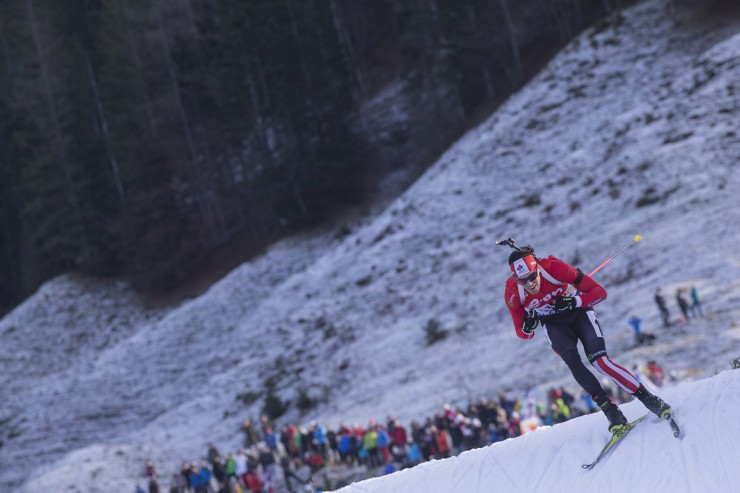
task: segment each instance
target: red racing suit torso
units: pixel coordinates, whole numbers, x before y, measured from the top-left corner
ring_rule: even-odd
[[[510,312],[517,336],[523,339],[530,339],[534,336],[534,332],[528,335],[522,332],[522,326],[526,312],[534,311],[540,317],[545,318],[559,315],[550,303],[555,295],[568,296],[579,296],[581,300],[581,308],[587,308],[607,299],[606,290],[589,276],[583,275],[577,287],[573,286],[580,272],[574,267],[553,256],[537,260],[540,268],[540,291],[536,294],[532,294],[522,289],[524,299],[522,303],[519,286],[511,275],[507,280],[505,287],[505,299],[506,305]],[[542,271],[543,269],[555,282],[550,281]]]

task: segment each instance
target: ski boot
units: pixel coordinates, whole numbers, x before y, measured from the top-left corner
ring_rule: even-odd
[[[633,395],[642,402],[647,409],[659,417],[659,418],[669,420],[672,416],[672,411],[670,406],[659,397],[651,393],[641,384],[638,390]]]
[[[609,429],[610,433],[614,434],[621,428],[628,423],[626,418],[621,411],[618,406],[609,400],[604,392],[594,396],[594,400],[607,418],[609,422]]]

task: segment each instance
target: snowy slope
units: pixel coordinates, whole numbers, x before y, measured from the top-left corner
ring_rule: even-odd
[[[639,233],[643,240],[598,274],[610,296],[598,309],[613,359],[627,366],[653,357],[684,380],[708,377],[740,355],[740,282],[738,172],[740,145],[737,124],[740,107],[740,13],[711,11],[704,2],[652,0],[627,11],[623,20],[583,34],[497,112],[451,147],[427,173],[383,212],[345,228],[281,242],[260,258],[237,269],[202,295],[169,310],[151,311],[124,286],[64,276],[48,284],[0,322],[0,394],[0,465],[0,491],[44,491],[39,485],[54,484],[63,491],[131,491],[145,457],[152,456],[166,472],[204,453],[206,442],[215,441],[223,451],[237,449],[239,424],[246,417],[256,417],[268,392],[293,402],[302,391],[319,403],[302,416],[293,404],[283,420],[360,423],[394,414],[404,421],[428,415],[445,402],[460,402],[506,390],[515,393],[533,384],[539,390],[572,380],[541,336],[525,343],[515,337],[502,301],[507,252],[493,241],[510,236],[590,270]],[[711,315],[667,332],[661,329],[651,295],[658,285],[670,296],[677,286],[697,285]],[[633,312],[643,316],[647,329],[659,333],[657,346],[633,350],[626,318]],[[443,341],[427,347],[423,328],[434,318],[450,335]],[[599,439],[590,426],[584,429],[595,447]]]

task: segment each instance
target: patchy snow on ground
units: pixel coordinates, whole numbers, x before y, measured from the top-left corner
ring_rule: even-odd
[[[640,425],[607,462],[587,473],[579,470],[605,439],[603,415],[590,416],[474,452],[350,487],[347,491],[489,491],[493,480],[530,492],[547,483],[557,492],[569,485],[595,486],[619,480],[620,489],[694,491],[697,485],[737,484],[737,426],[728,416],[737,409],[738,373],[719,373],[740,355],[740,199],[738,115],[740,111],[740,16],[737,11],[716,12],[709,2],[648,1],[625,12],[623,19],[587,31],[560,53],[535,79],[447,151],[422,177],[384,210],[334,229],[287,239],[224,277],[205,293],[168,309],[151,309],[124,284],[65,275],[51,281],[0,321],[0,465],[0,491],[38,493],[49,490],[90,493],[133,491],[146,457],[152,457],[165,474],[204,454],[208,441],[232,452],[240,447],[242,419],[258,417],[268,394],[291,404],[278,423],[319,421],[329,426],[397,416],[403,423],[428,416],[447,402],[460,404],[504,390],[515,396],[530,386],[542,394],[552,385],[571,384],[573,380],[540,333],[531,342],[516,339],[502,298],[508,252],[494,241],[511,236],[534,246],[540,255],[555,254],[588,272],[640,233],[644,238],[596,275],[610,295],[597,309],[612,359],[628,367],[654,358],[684,384],[664,390],[686,427],[686,438],[678,443],[660,423]],[[708,316],[663,329],[652,296],[658,286],[666,293],[673,317],[677,317],[676,288],[697,286]],[[658,335],[655,346],[635,348],[627,319],[634,312],[644,319],[644,328]],[[432,321],[448,334],[444,340],[428,346],[424,328]],[[317,405],[302,412],[296,405],[299,394],[312,398]],[[625,406],[630,418],[641,413],[639,403]],[[417,483],[435,482],[441,489],[422,489]],[[715,476],[704,475],[709,461]]]

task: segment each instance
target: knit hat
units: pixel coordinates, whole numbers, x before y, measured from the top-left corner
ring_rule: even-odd
[[[522,277],[528,275],[532,272],[537,268],[537,262],[533,254],[528,251],[525,257],[516,258],[512,261],[510,256],[510,268],[516,278]]]

